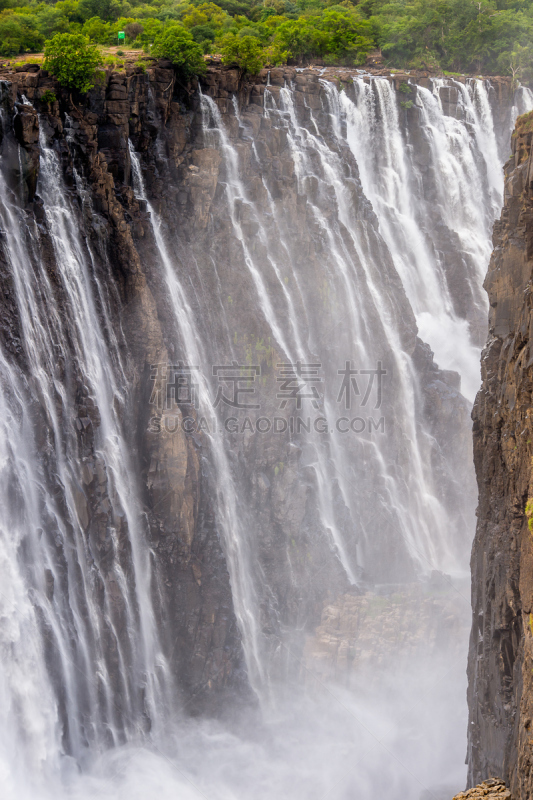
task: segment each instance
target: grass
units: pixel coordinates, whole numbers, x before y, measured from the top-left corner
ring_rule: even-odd
[[[144,56],[138,49],[124,49],[124,46],[98,46],[103,60],[112,59],[122,62],[126,65],[139,66],[139,62],[149,62],[154,60],[149,55]],[[30,54],[21,54],[10,59],[0,59],[0,65],[14,67],[25,64],[37,64],[42,65],[44,58],[44,53]],[[111,65],[112,61],[107,61],[108,65]]]

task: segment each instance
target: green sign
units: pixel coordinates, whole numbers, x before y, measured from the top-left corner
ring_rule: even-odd
[[[118,34],[118,40],[125,40],[125,32],[121,31],[119,31]]]

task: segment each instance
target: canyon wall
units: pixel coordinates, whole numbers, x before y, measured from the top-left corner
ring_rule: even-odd
[[[347,642],[375,587],[404,586],[411,638],[419,586],[448,580],[442,573],[462,570],[469,551],[475,495],[471,462],[468,402],[460,392],[461,341],[472,362],[484,338],[485,303],[479,277],[500,180],[486,165],[506,146],[514,100],[510,81],[473,82],[398,75],[375,85],[352,71],[273,69],[248,82],[234,69],[210,67],[201,84],[180,86],[169,63],[104,73],[102,81],[83,99],[60,89],[49,75],[32,65],[2,76],[3,192],[17,212],[1,217],[2,351],[21,391],[14,417],[35,428],[40,491],[34,543],[19,546],[44,638],[47,664],[59,702],[64,750],[77,754],[95,740],[120,742],[179,707],[192,714],[227,712],[237,697],[252,704],[275,684],[300,679],[306,639],[321,622],[318,638],[331,643],[327,609],[346,621]],[[261,408],[227,406],[225,417],[207,414],[201,392],[231,389],[231,378],[217,386],[215,369],[238,365],[241,391],[261,387]],[[387,373],[382,394],[365,407],[363,384],[351,409],[339,404],[339,371],[349,364]],[[285,362],[314,371],[303,410],[278,372]],[[453,618],[444,647],[461,626],[447,600],[425,603],[428,632],[441,612]],[[68,281],[82,263],[95,304],[81,315],[83,296]],[[446,370],[419,335],[435,319]],[[87,331],[94,319],[104,371],[88,357]],[[398,164],[400,146],[413,160],[397,181],[378,182]],[[259,418],[279,425],[288,435],[260,436]],[[353,436],[338,430],[357,414],[365,429]],[[90,688],[64,679],[71,660]],[[502,637],[502,653],[514,654],[513,631]],[[94,706],[79,710],[72,698],[86,694]],[[320,658],[321,642],[307,646],[310,663]],[[58,99],[49,105],[40,99],[51,88]],[[180,385],[194,392],[176,402]],[[209,371],[209,381],[183,378]],[[184,383],[170,381],[169,364]],[[211,425],[222,425],[223,442]],[[456,173],[445,172],[453,156]],[[125,443],[114,456],[114,441]],[[113,391],[97,393],[108,382]]]
[[[533,198],[532,123],[529,115],[521,118],[512,140],[512,155],[505,165],[505,202],[501,217],[494,227],[494,249],[485,283],[490,303],[489,339],[482,355],[482,386],[474,406],[474,452],[479,491],[478,524],[472,555],[473,617],[469,663],[469,777],[471,785],[488,776],[501,776],[506,780],[513,797],[525,800],[533,796],[533,750],[532,746],[533,688],[533,542],[525,512],[527,502],[533,491],[532,474],[531,366],[533,362],[532,315]]]

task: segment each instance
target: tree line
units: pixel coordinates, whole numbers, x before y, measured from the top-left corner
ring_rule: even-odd
[[[433,69],[461,73],[508,74],[527,82],[533,78],[533,0],[363,0],[359,2],[328,0],[217,0],[213,2],[181,0],[53,0],[0,0],[0,56],[8,58],[24,52],[40,52],[47,43],[69,34],[81,37],[87,45],[108,46],[117,44],[119,31],[125,32],[124,46],[172,59],[185,77],[202,70],[203,54],[221,53],[226,63],[233,63],[250,72],[256,72],[265,65],[318,62],[327,65],[361,66],[373,49],[380,48],[386,64],[395,67]]]

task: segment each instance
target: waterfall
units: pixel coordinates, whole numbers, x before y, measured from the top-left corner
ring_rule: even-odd
[[[305,173],[306,145],[319,154],[326,179],[335,187],[342,221],[351,231],[359,264],[353,262],[339,238],[331,231],[319,207],[314,205],[313,211],[333,254],[348,300],[349,338],[352,343],[355,363],[372,363],[372,323],[357,301],[355,291],[361,281],[396,359],[395,367],[400,377],[400,415],[408,431],[410,472],[401,486],[390,478],[384,442],[367,441],[363,444],[364,456],[376,485],[382,486],[396,526],[411,555],[425,571],[444,566],[454,569],[453,554],[446,541],[446,514],[423,467],[427,454],[427,437],[417,431],[415,413],[417,389],[410,360],[402,350],[399,333],[390,319],[395,315],[389,299],[381,293],[369,250],[368,233],[354,228],[349,220],[350,210],[343,193],[342,169],[339,159],[297,123],[289,92],[282,89],[283,103],[291,118],[289,134],[295,162]],[[301,299],[300,287],[304,277],[296,274],[292,268],[289,249],[282,238],[282,258],[268,246],[272,240],[262,223],[261,212],[248,200],[239,176],[238,154],[230,143],[217,108],[209,97],[201,96],[206,143],[221,149],[226,170],[225,189],[231,223],[257,294],[257,303],[280,351],[290,361],[310,361],[313,352],[303,343],[309,334],[300,325],[295,309]],[[230,462],[219,439],[211,437],[216,482],[223,485],[218,506],[237,615],[241,626],[249,673],[258,694],[263,695],[269,670],[261,634],[260,597],[269,591],[267,579],[261,570],[254,570],[256,545],[245,526],[238,524],[244,513],[238,503],[239,489],[231,475]],[[350,483],[351,461],[354,457],[334,436],[327,447],[319,436],[311,436],[307,443],[307,457],[315,475],[317,499],[322,529],[331,539],[350,583],[357,583],[356,573],[365,555],[362,541],[350,558],[339,520],[338,508],[347,508],[352,516],[352,524],[368,542],[374,534],[372,517],[363,523],[360,512],[365,500]],[[154,231],[179,334],[189,364],[200,364],[204,371],[209,368],[209,357],[184,288],[178,277],[178,263],[170,257],[159,216],[149,204]],[[256,264],[239,221],[243,206],[248,208],[258,226],[258,236],[266,252],[266,262],[273,273],[284,307],[283,319],[274,309],[275,298],[270,299],[262,265]],[[138,158],[130,146],[136,193],[146,200]],[[325,418],[334,418],[334,406],[324,398]],[[289,271],[292,278],[287,285],[281,277]],[[332,491],[336,483],[341,492],[336,500]],[[204,396],[202,408],[208,414],[208,402]],[[267,203],[273,207],[267,192]]]
[[[194,370],[198,402],[190,414],[200,476],[190,494],[210,521],[224,556],[216,576],[177,555],[180,521],[161,533],[170,554],[167,585],[162,586],[146,491],[142,437],[148,413],[143,380],[117,313],[128,302],[118,283],[138,280],[115,271],[83,159],[76,156],[75,121],[66,116],[62,151],[40,130],[38,195],[31,209],[21,205],[22,158],[15,188],[5,154],[0,162],[0,267],[13,310],[0,347],[0,613],[0,695],[6,715],[0,726],[0,777],[9,798],[168,797],[265,798],[278,792],[292,798],[411,796],[448,779],[462,781],[463,667],[456,653],[436,646],[453,618],[460,647],[466,634],[458,621],[468,617],[468,554],[474,523],[475,486],[466,429],[477,386],[487,310],[482,284],[504,187],[490,83],[439,78],[397,89],[387,78],[356,77],[342,88],[322,79],[306,94],[300,76],[282,86],[268,81],[254,109],[241,93],[215,98],[199,89],[187,114],[187,148],[162,124],[153,140],[118,137],[132,185],[118,189],[154,302],[153,313],[173,363],[152,367]],[[248,680],[260,710],[233,708],[230,720],[189,719],[173,649],[180,644],[164,599],[183,578],[184,567],[195,577],[183,592],[202,592],[197,617],[202,615],[214,577],[232,590],[222,616],[236,621]],[[401,638],[401,602],[415,619],[442,613],[424,648],[416,639],[404,661],[371,664],[350,674],[356,648],[342,639],[348,629],[367,624],[362,658],[397,626]],[[237,368],[248,404],[219,403],[221,368]],[[229,645],[212,617],[214,662],[225,689]],[[156,415],[158,434],[173,443],[170,423],[190,412],[165,406]],[[512,116],[533,107],[531,91],[519,87]],[[307,386],[302,405],[289,385],[295,371]],[[379,627],[384,605],[400,609]],[[150,88],[150,125],[160,110]],[[62,171],[68,160],[72,182],[67,185]]]
[[[511,110],[510,127],[509,133],[512,134],[515,126],[516,120],[520,115],[530,112],[533,108],[533,92],[527,87],[523,86],[519,86],[515,93],[514,102]]]
[[[20,736],[5,749],[18,745],[20,755],[30,749],[29,762],[51,781],[58,752],[72,755],[80,761],[110,746],[141,735],[147,726],[161,725],[173,704],[172,679],[158,643],[158,630],[151,603],[151,577],[136,480],[120,420],[125,404],[124,375],[116,342],[108,342],[99,322],[102,313],[108,330],[113,330],[103,301],[105,293],[92,269],[90,245],[79,234],[79,224],[62,180],[59,159],[41,133],[41,164],[39,191],[43,197],[44,224],[52,246],[56,275],[49,273],[41,256],[44,243],[42,229],[27,223],[1,173],[0,222],[19,318],[25,376],[2,353],[2,483],[8,502],[2,506],[3,617],[12,621],[4,631],[3,660],[9,671],[1,676],[8,724],[12,713],[22,714]],[[94,463],[84,455],[83,439],[95,436],[97,459]],[[91,488],[95,491],[99,520],[89,513],[87,496]],[[6,763],[2,766],[8,786],[16,766]],[[52,687],[44,678],[48,671],[53,675]],[[38,633],[39,627],[46,632],[44,643]]]
[[[242,632],[250,679],[255,688],[263,687],[267,679],[263,660],[258,607],[259,603],[253,577],[253,564],[250,552],[250,545],[242,519],[242,512],[232,477],[231,466],[219,439],[211,434],[210,441],[216,477],[218,508],[220,525],[224,533],[225,551],[233,587],[236,612]],[[161,219],[147,199],[139,159],[130,141],[129,150],[131,159],[134,185],[137,195],[146,201],[149,212],[166,283],[175,317],[175,322],[183,347],[186,363],[190,365],[207,365],[207,360],[202,345],[202,340],[194,322],[194,317],[178,275],[178,264],[171,257],[163,235]],[[203,380],[200,386],[200,400],[202,413],[211,418],[211,431],[217,428],[208,397],[208,386]]]
[[[485,88],[480,80],[466,86],[452,82],[451,88],[457,92],[464,115],[461,121],[444,114],[440,95],[450,81],[434,80],[433,90],[412,86],[410,95],[415,97],[413,112],[420,116],[420,139],[410,146],[402,134],[399,109],[390,82],[377,79],[369,83],[355,79],[355,103],[343,91],[335,102],[334,115],[345,115],[348,143],[359,164],[363,188],[378,216],[381,231],[390,250],[415,314],[421,337],[430,344],[441,367],[456,370],[461,374],[463,393],[472,401],[479,384],[479,351],[484,339],[483,329],[479,332],[476,316],[486,318],[486,301],[481,286],[490,253],[490,230],[501,201],[503,188],[493,123]],[[470,319],[461,318],[454,307],[449,277],[450,267],[446,260],[446,237],[454,246],[454,256],[458,259],[462,279],[467,285],[459,288],[471,296]],[[439,238],[430,235],[437,228]]]

